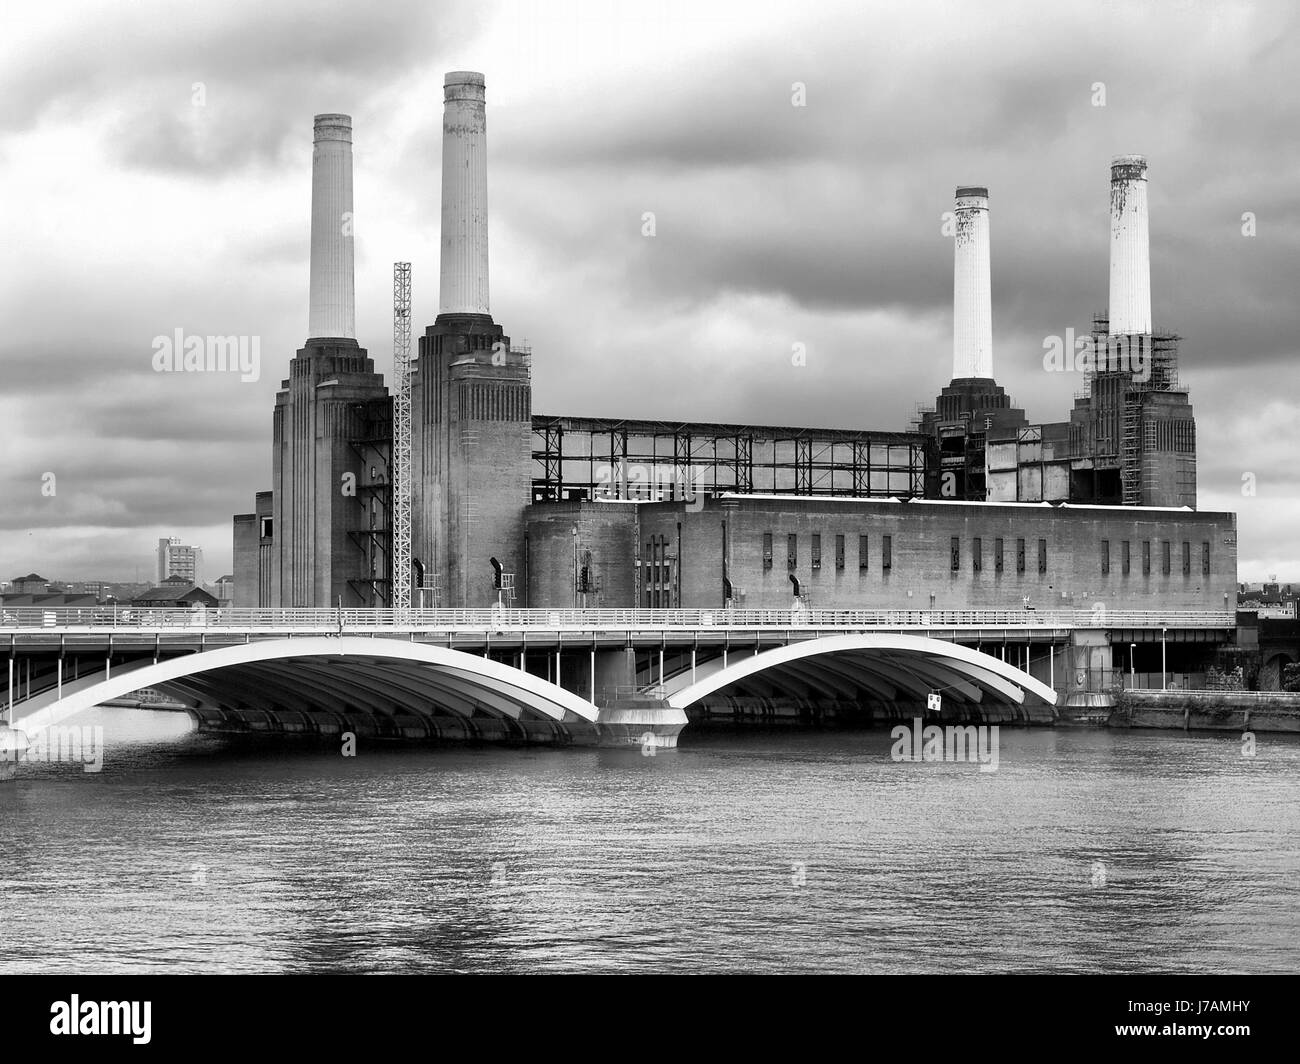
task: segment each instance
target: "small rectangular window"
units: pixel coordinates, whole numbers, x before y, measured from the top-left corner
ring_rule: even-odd
[[[1171,571],[1171,541],[1165,540],[1162,544],[1162,571],[1164,575],[1169,575]]]
[[[1002,572],[1004,568],[1004,542],[1002,538],[995,538],[995,545],[994,557],[995,565],[995,572]]]
[[[860,572],[869,570],[869,535],[859,535],[859,550],[858,555]]]
[[[1037,552],[1038,556],[1038,573],[1045,574],[1047,570],[1047,541],[1044,539],[1039,539]]]
[[[979,536],[973,539],[972,552],[972,568],[974,572],[980,572],[982,569],[982,540]]]
[[[1151,556],[1150,541],[1146,539],[1143,543],[1143,558],[1142,567],[1143,575],[1150,575],[1151,569]]]
[[[1182,541],[1182,562],[1183,574],[1190,577],[1191,569],[1191,546],[1189,541]]]
[[[954,536],[950,538],[950,552],[951,556],[950,563],[951,570],[955,572],[960,570],[960,542],[959,537]]]
[[[773,538],[772,533],[768,532],[763,534],[763,541],[762,545],[763,555],[763,569],[766,571],[772,569],[773,559]]]
[[[1130,541],[1126,540],[1122,542],[1122,574],[1126,576],[1130,573],[1131,562],[1130,545]]]
[[[1202,574],[1206,576],[1210,575],[1210,545],[1209,541],[1203,541],[1202,546]]]
[[[892,566],[892,536],[888,535],[882,537],[882,570],[891,570]]]
[[[811,538],[811,568],[818,571],[821,567],[821,538],[820,534],[813,534]]]
[[[1101,571],[1103,575],[1109,575],[1110,571],[1110,540],[1101,540]]]
[[[788,571],[794,572],[797,567],[797,534],[788,534],[787,559]]]
[[[843,570],[845,567],[845,536],[841,534],[837,534],[835,538],[835,566],[837,570]]]
[[[1025,540],[1019,537],[1016,542],[1016,571],[1019,573],[1025,573]]]

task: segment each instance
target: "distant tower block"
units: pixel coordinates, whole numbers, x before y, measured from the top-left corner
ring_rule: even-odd
[[[315,115],[312,186],[309,337],[313,339],[355,339],[352,138],[351,117],[339,114]]]
[[[1152,330],[1150,280],[1149,235],[1147,188],[1147,160],[1139,155],[1116,156],[1111,165],[1109,335],[1150,334]]]
[[[988,190],[984,187],[966,186],[956,188],[956,223],[954,265],[953,379],[992,379],[991,280],[988,205]]]
[[[443,128],[440,313],[489,315],[488,232],[485,96],[485,79],[481,73],[459,71],[446,74]]]

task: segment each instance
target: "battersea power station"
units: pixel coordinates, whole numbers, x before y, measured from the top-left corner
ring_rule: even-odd
[[[1197,511],[1195,423],[1187,392],[1178,379],[1178,336],[1152,327],[1146,159],[1119,155],[1111,164],[1109,308],[1078,343],[1089,357],[1086,388],[1062,422],[1032,422],[995,380],[992,342],[989,189],[958,186],[954,203],[953,377],[905,431],[639,420],[533,412],[533,352],[513,344],[490,308],[485,83],[482,74],[456,71],[445,76],[439,311],[387,385],[355,333],[351,123],[346,114],[317,115],[313,155],[308,338],[289,362],[272,416],[272,483],[234,523],[236,606],[471,608],[475,607],[940,609],[1075,608],[1226,610],[1236,605],[1236,515]],[[409,277],[395,269],[395,349],[409,342]]]

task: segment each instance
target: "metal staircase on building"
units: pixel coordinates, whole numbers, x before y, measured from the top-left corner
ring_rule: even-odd
[[[1121,454],[1122,501],[1124,505],[1138,506],[1142,503],[1142,485],[1141,481],[1142,463],[1141,431],[1142,425],[1142,392],[1131,392],[1125,397]]]

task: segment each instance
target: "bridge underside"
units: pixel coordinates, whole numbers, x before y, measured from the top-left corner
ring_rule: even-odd
[[[178,701],[205,731],[335,735],[351,731],[358,736],[405,739],[553,742],[596,741],[598,709],[589,701],[518,669],[469,654],[401,641],[345,637],[266,641],[114,669],[110,679],[100,672],[63,684],[60,691],[47,691],[20,705],[16,728],[29,732],[57,724],[90,707],[147,687]]]
[[[717,661],[668,681],[662,690],[669,704],[684,709],[694,707],[696,716],[795,715],[825,709],[867,720],[886,720],[923,710],[930,694],[940,694],[942,717],[991,721],[1053,720],[1056,692],[1018,668],[972,648],[925,637],[865,634],[829,637],[797,643],[724,664]]]
[[[346,732],[379,738],[541,741],[556,742],[571,740],[576,717],[568,723],[528,706],[518,692],[495,688],[454,669],[435,671],[413,665],[358,659],[285,659],[273,665],[234,666],[209,673],[153,684],[153,688],[183,704],[204,730],[227,732],[267,732],[337,734]]]

